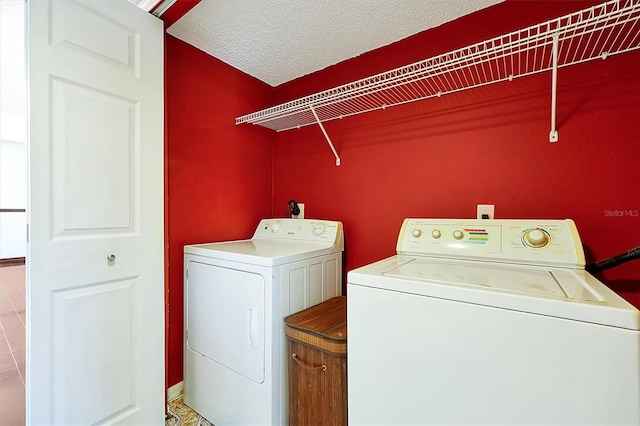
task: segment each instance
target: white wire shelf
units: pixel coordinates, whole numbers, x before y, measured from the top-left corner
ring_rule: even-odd
[[[608,2],[421,61],[236,118],[236,124],[251,123],[278,131],[284,131],[314,124],[320,124],[339,164],[339,159],[321,123],[380,109],[443,95],[551,70],[553,71],[552,134],[555,130],[555,77],[557,68],[564,67],[635,50],[640,48],[640,0],[614,0]]]

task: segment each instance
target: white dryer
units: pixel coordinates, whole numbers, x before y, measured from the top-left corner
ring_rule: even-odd
[[[341,223],[334,221],[299,219],[265,219],[260,222],[252,238],[246,240],[184,246],[184,270],[185,330],[184,351],[185,403],[217,426],[232,425],[288,425],[288,392],[286,346],[283,318],[287,316],[342,294],[342,272],[343,232]]]
[[[349,347],[348,368],[349,425],[485,424],[568,425],[640,424],[640,312],[584,270],[584,253],[575,224],[569,220],[483,220],[405,219],[398,238],[397,255],[349,272],[347,290]]]

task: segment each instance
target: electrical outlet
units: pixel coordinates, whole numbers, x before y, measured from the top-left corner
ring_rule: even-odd
[[[495,208],[494,205],[477,205],[477,219],[494,219],[494,212]]]
[[[296,217],[299,219],[304,219],[304,203],[298,203],[298,207],[300,211],[299,215]]]

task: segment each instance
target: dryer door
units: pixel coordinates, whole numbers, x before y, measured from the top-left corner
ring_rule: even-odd
[[[263,275],[195,262],[189,262],[185,291],[187,312],[186,316],[187,342],[188,348],[240,374],[257,383],[264,382],[264,338],[265,284]]]

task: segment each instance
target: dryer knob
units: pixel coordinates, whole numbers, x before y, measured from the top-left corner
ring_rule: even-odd
[[[271,226],[271,231],[275,233],[279,231],[281,228],[281,223],[279,222],[274,222]]]
[[[326,227],[323,223],[317,223],[313,225],[312,232],[314,235],[318,236],[320,235],[325,231]]]

